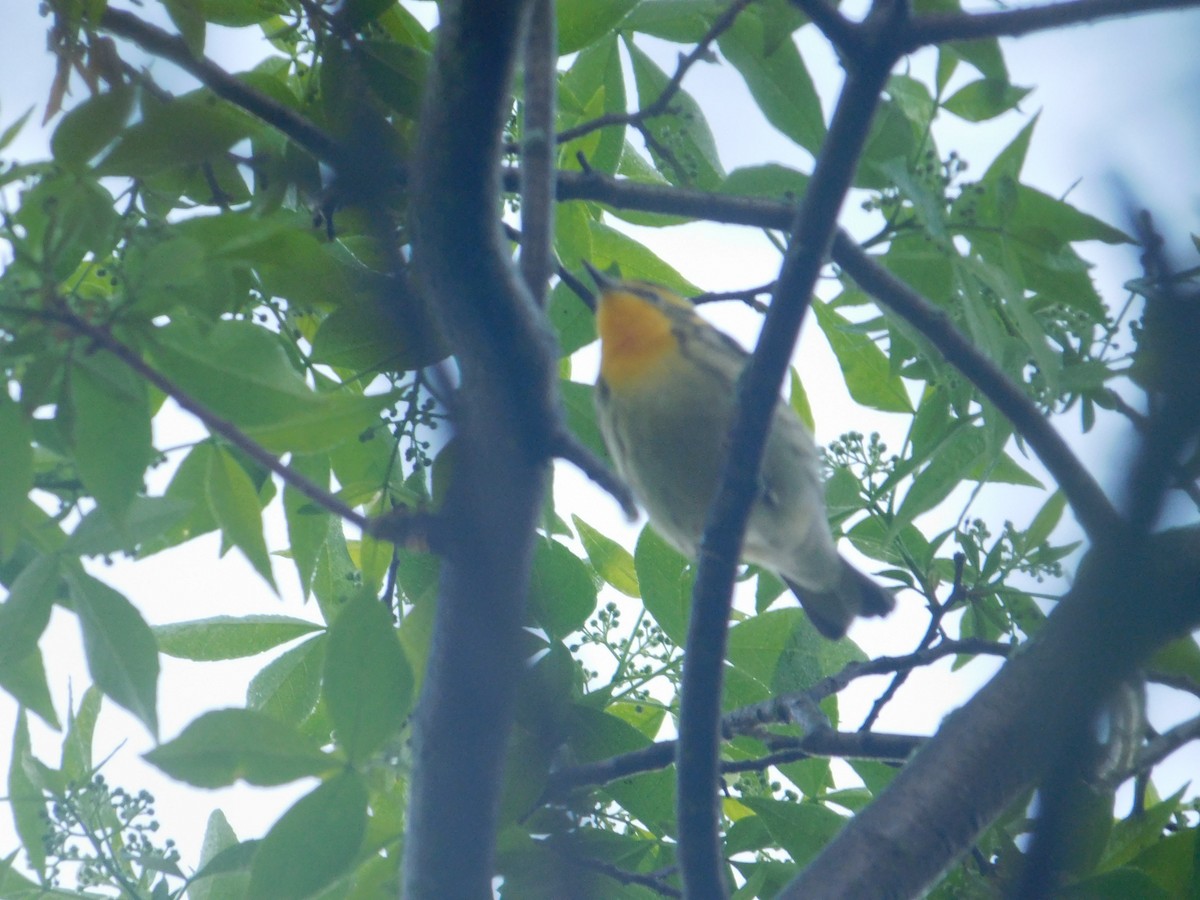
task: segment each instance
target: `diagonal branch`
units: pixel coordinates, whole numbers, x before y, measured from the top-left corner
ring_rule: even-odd
[[[92,323],[64,307],[60,310],[29,312],[33,317],[63,324],[114,356],[147,382],[172,399],[181,407],[202,422],[206,428],[243,452],[257,463],[278,476],[288,485],[321,507],[366,531],[371,532],[371,520],[354,510],[333,494],[282,462],[234,424],[214,413],[160,372],[148,364],[130,347],[116,337],[109,329]]]
[[[150,54],[169,60],[192,75],[216,94],[270,124],[319,159],[336,167],[346,164],[350,155],[339,142],[308,119],[235,77],[207,58],[195,56],[182,39],[144,21],[131,13],[111,8],[105,8],[99,23],[104,30],[133,42]]]
[[[998,366],[978,351],[950,320],[948,315],[873,260],[844,232],[840,232],[834,243],[835,260],[871,295],[913,325],[1007,417],[1014,428],[1030,445],[1061,487],[1083,528],[1094,542],[1116,533],[1119,527],[1117,514],[1095,479],[1049,422]]]
[[[1067,2],[989,13],[922,16],[912,19],[899,39],[906,54],[922,47],[953,41],[974,40],[1007,36],[1016,37],[1038,31],[1157,11],[1190,8],[1198,5],[1198,0],[1071,0]]]

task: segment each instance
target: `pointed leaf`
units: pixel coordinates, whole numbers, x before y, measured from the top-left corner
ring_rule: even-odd
[[[860,404],[886,412],[912,412],[911,402],[900,378],[891,373],[887,358],[871,339],[853,330],[852,324],[837,313],[827,304],[814,300],[812,306],[818,322],[837,358],[849,393]]]
[[[650,527],[646,526],[642,531],[635,548],[634,559],[639,584],[644,604],[671,640],[682,647],[685,643],[694,576],[687,559],[680,554]]]
[[[635,598],[640,597],[636,569],[633,557],[624,547],[599,532],[576,515],[572,518],[584,548],[593,567],[609,584],[627,596]]]
[[[42,792],[28,776],[26,766],[33,758],[27,717],[22,709],[17,712],[7,784],[7,800],[12,812],[15,828],[25,849],[30,866],[39,873],[44,870],[46,863],[46,802]]]
[[[159,663],[157,648],[153,634],[137,610],[122,594],[84,572],[81,567],[71,566],[65,572],[72,604],[79,619],[90,673],[95,684],[114,701],[134,714],[156,735],[158,725],[156,704]]]
[[[360,594],[341,609],[329,632],[325,664],[325,696],[334,725],[339,745],[345,748],[352,761],[363,761],[402,726],[410,711],[413,686],[413,674],[398,639],[390,612],[373,596]]]
[[[267,615],[253,615],[244,617],[224,616],[158,626],[153,629],[160,651],[169,656],[186,659],[207,661],[239,658],[258,654],[304,635],[320,630],[321,626],[312,622],[287,616]]]
[[[789,138],[815,155],[823,142],[826,129],[820,101],[811,78],[796,46],[790,39],[779,41],[778,35],[767,32],[768,24],[754,9],[738,16],[732,27],[717,39],[721,52],[740,73],[763,114],[772,125]]]
[[[533,567],[530,578],[528,605],[530,612],[552,638],[563,638],[580,628],[596,608],[597,586],[586,564],[561,543],[549,538],[537,542]]]
[[[74,445],[76,465],[81,479],[100,505],[117,520],[121,520],[138,492],[142,490],[144,473],[152,455],[150,415],[145,382],[122,363],[106,352],[77,357],[71,370],[71,397],[74,416]]]
[[[247,689],[247,706],[288,724],[299,726],[312,714],[318,704],[324,668],[326,635],[320,634],[286,651],[258,672],[251,680]]]
[[[187,893],[188,900],[221,900],[233,897],[243,897],[249,881],[248,870],[239,871],[208,872],[205,868],[221,854],[238,845],[237,837],[222,811],[218,809],[210,814],[205,830],[197,872],[189,883]]]
[[[257,786],[273,786],[329,771],[339,765],[335,759],[322,752],[316,742],[287,725],[262,713],[244,709],[223,709],[205,713],[188,725],[179,736],[145,754],[145,759],[172,777],[198,787],[215,788],[229,785],[240,779]]]
[[[33,483],[33,434],[32,427],[19,405],[11,401],[5,396],[0,396],[0,460],[4,461],[0,469],[0,561],[6,560],[15,549],[20,536],[21,512]]]
[[[210,510],[221,528],[225,540],[237,547],[261,576],[277,592],[263,532],[261,510],[258,494],[246,472],[225,449],[216,445],[211,453],[205,481],[206,494]]]
[[[254,857],[248,896],[263,900],[294,900],[312,895],[348,870],[359,851],[366,831],[368,794],[361,777],[352,771],[347,771],[322,784],[288,810],[263,839]]]

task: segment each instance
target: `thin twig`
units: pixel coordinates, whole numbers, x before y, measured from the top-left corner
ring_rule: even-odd
[[[712,43],[733,25],[737,17],[753,0],[735,0],[713,23],[705,34],[687,55],[681,54],[675,71],[668,83],[653,102],[637,111],[624,113],[611,113],[559,132],[556,139],[560,144],[577,139],[601,128],[615,126],[631,126],[636,128],[646,137],[646,121],[667,113],[671,102],[681,89],[684,77],[695,64],[709,56]]]
[[[118,339],[106,328],[90,322],[65,307],[56,311],[45,310],[33,313],[34,317],[63,324],[120,360],[137,374],[202,422],[206,428],[243,452],[257,463],[277,475],[288,485],[324,509],[365,530],[371,529],[370,520],[347,505],[339,498],[282,462],[235,425],[214,413],[160,372],[148,364],[130,347]]]
[[[100,26],[107,31],[132,41],[150,54],[169,60],[194,76],[217,95],[231,102],[276,128],[319,159],[337,167],[348,160],[347,151],[339,142],[308,119],[233,76],[207,58],[195,56],[182,39],[144,21],[131,13],[109,7],[101,15]]]
[[[724,863],[718,826],[717,776],[719,763],[718,723],[732,587],[751,506],[759,490],[759,471],[773,411],[813,289],[832,242],[836,221],[869,131],[870,122],[894,59],[883,54],[853,68],[840,96],[808,189],[789,229],[790,243],[755,354],[739,380],[735,420],[731,427],[719,489],[710,508],[701,544],[684,660],[680,708],[677,805],[681,862],[688,894],[706,897],[724,897]],[[888,3],[876,6],[886,14]]]
[[[966,558],[961,552],[954,555],[955,574],[952,589],[945,602],[935,604],[929,625],[918,646],[918,652],[929,648],[941,632],[941,622],[951,608],[964,598],[965,594],[962,581]],[[893,678],[883,693],[873,704],[871,709],[860,727],[862,731],[869,730],[887,705],[907,680],[912,671],[911,667],[900,670]]]
[[[551,437],[549,449],[552,455],[571,463],[587,477],[617,500],[627,518],[631,521],[637,518],[638,510],[636,501],[631,490],[612,470],[609,466],[569,431],[561,430]]]
[[[1115,789],[1130,778],[1149,772],[1159,763],[1190,742],[1200,740],[1200,716],[1186,721],[1151,739],[1142,747],[1133,763],[1126,769],[1112,773],[1104,782],[1104,786]]]

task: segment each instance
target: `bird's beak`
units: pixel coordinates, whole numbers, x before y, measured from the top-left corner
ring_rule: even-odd
[[[587,260],[581,260],[582,264],[598,287],[603,290],[615,287],[617,282],[612,278],[599,270]]]

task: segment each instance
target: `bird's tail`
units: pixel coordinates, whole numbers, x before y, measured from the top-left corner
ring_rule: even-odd
[[[896,604],[892,595],[842,559],[842,576],[837,588],[824,592],[807,589],[786,578],[785,582],[797,597],[817,630],[827,638],[836,639],[843,637],[856,616],[880,617],[889,614]]]

